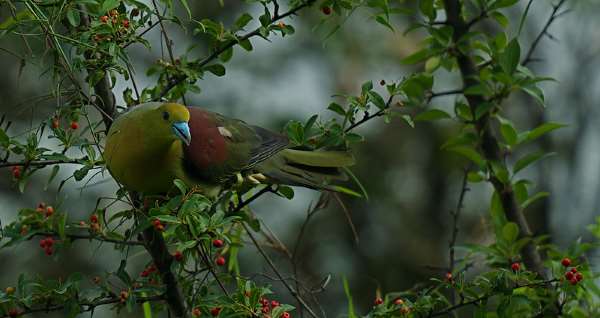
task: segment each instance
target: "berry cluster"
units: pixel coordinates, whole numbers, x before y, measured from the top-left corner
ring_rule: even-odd
[[[99,218],[98,217],[96,214],[92,214],[90,217],[90,229],[94,232],[99,232],[100,230]]]
[[[153,273],[157,272],[157,268],[156,267],[154,264],[151,264],[151,265],[147,267],[141,272],[140,276],[145,278],[146,277],[150,276]]]
[[[44,249],[46,255],[51,256],[53,253],[53,246],[55,242],[55,240],[51,237],[49,236],[41,240],[39,244],[42,249]]]
[[[45,206],[47,205],[43,202],[39,203],[35,211],[46,216],[44,217],[51,217],[54,213],[54,208],[51,206]]]
[[[119,21],[123,28],[129,28],[130,24],[130,21],[126,18],[122,18],[118,11],[115,8],[108,13],[108,15],[104,15],[99,18],[102,23],[106,24],[110,21],[111,21],[113,25],[119,25]]]
[[[280,304],[278,301],[274,300],[269,301],[268,299],[263,297],[264,298],[260,298],[259,302],[261,305],[261,311],[266,318],[272,310],[280,306]],[[289,318],[292,316],[287,312],[283,312],[281,315],[282,318]]]
[[[217,256],[215,259],[215,263],[219,266],[224,266],[226,263],[226,259],[221,254],[217,254]],[[220,239],[214,239],[212,242],[213,247],[218,248],[222,248],[224,245],[224,241]]]
[[[583,274],[579,273],[576,267],[571,267],[573,268],[568,269],[572,262],[569,258],[563,258],[561,262],[561,263],[567,270],[564,275],[565,279],[569,281],[571,285],[576,285],[581,281],[584,279]]]
[[[399,307],[401,314],[408,314],[410,311],[410,307],[406,306],[403,300],[404,299],[398,298],[394,300],[394,305],[399,306]]]
[[[163,232],[165,229],[165,227],[160,220],[156,219],[153,221],[153,225],[156,231],[161,232]]]

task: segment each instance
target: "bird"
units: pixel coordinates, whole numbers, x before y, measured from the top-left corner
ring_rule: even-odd
[[[106,166],[113,178],[128,190],[149,194],[168,194],[175,190],[176,178],[182,181],[189,187],[193,187],[208,196],[217,196],[223,189],[242,184],[274,184],[300,186],[318,190],[333,190],[332,181],[347,180],[343,169],[353,165],[355,161],[351,153],[345,150],[306,150],[293,145],[285,135],[198,107],[166,102],[150,102],[131,107],[114,120],[108,131],[103,154]]]

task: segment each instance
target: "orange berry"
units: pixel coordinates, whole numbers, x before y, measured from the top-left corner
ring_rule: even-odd
[[[78,122],[74,121],[73,120],[70,124],[70,128],[74,130],[78,129],[79,125]]]
[[[107,23],[109,18],[107,17],[109,16],[104,15],[100,17],[100,21],[103,23]]]
[[[397,305],[403,305],[404,303],[404,302],[401,298],[397,298],[396,300],[395,298],[394,304]]]
[[[192,311],[192,316],[195,317],[200,317],[201,313],[201,312],[200,308],[194,308]]]
[[[49,217],[53,215],[54,213],[54,208],[52,206],[48,206],[45,213],[46,217]]]

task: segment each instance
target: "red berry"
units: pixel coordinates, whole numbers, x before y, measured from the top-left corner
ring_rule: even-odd
[[[179,262],[181,262],[183,259],[183,255],[181,251],[176,251],[173,255],[174,259]]]
[[[221,266],[225,265],[226,261],[224,257],[223,256],[219,256],[215,259],[215,263],[219,266]]]
[[[264,298],[260,298],[259,302],[260,302],[262,306],[268,306],[269,302],[268,299]]]
[[[109,18],[108,16],[104,15],[100,17],[100,21],[103,23],[107,23]]]
[[[211,315],[214,316],[218,316],[221,310],[221,308],[220,307],[216,307],[212,309],[211,310]]]
[[[98,223],[98,216],[95,214],[94,214],[90,216],[90,222],[93,223]]]
[[[129,28],[130,23],[129,20],[125,19],[122,21],[122,24],[124,28]]]
[[[379,305],[383,304],[383,299],[379,297],[377,297],[374,302],[375,305]]]
[[[161,221],[157,219],[153,221],[153,225],[156,227],[160,225],[162,225]]]
[[[578,282],[576,278],[574,277],[570,280],[570,284],[572,285],[576,285]]]
[[[571,264],[571,260],[568,258],[563,258],[561,262],[561,264],[565,267],[569,267]]]
[[[573,279],[574,275],[572,272],[569,271],[565,273],[565,277],[568,281],[569,280]]]
[[[165,228],[164,229],[164,225],[160,224],[161,225],[155,226],[155,229],[160,232],[163,232]]]
[[[59,126],[59,119],[55,117],[55,118],[52,119],[51,126],[53,129],[57,129]]]
[[[219,239],[216,239],[212,241],[212,245],[216,248],[221,248],[224,244],[224,242],[223,241]]]
[[[572,273],[577,273],[578,269],[577,271],[577,268],[573,267],[571,270]]]
[[[515,270],[515,272],[520,270],[520,263],[516,262],[514,263],[512,263],[511,268],[514,272]]]
[[[271,307],[274,308],[279,306],[280,304],[278,301],[274,300],[272,300],[271,303]]]
[[[78,129],[79,125],[78,122],[74,121],[73,120],[70,124],[70,128],[74,130]]]
[[[149,272],[147,270],[143,270],[140,275],[142,277],[147,277],[149,276]]]
[[[194,308],[192,311],[192,316],[195,317],[200,317],[201,313],[201,312],[200,308]]]
[[[583,275],[580,273],[576,273],[575,276],[575,278],[578,282],[582,280],[583,279]]]
[[[451,272],[447,272],[445,275],[445,277],[447,281],[451,281],[453,280],[453,276]]]
[[[403,305],[404,303],[404,302],[401,298],[397,298],[396,300],[395,298],[394,304],[397,305]]]
[[[46,209],[45,216],[48,217],[52,216],[54,213],[54,208],[52,206],[48,206]]]
[[[13,176],[15,179],[19,179],[21,175],[21,167],[19,166],[13,166],[12,171]]]
[[[10,309],[8,312],[9,317],[14,318],[12,317],[17,317],[21,314],[20,313],[17,309],[12,308],[14,309]]]
[[[323,14],[328,15],[332,14],[331,13],[331,8],[327,6],[325,7],[324,7],[321,9]]]
[[[291,318],[291,315],[287,312],[283,312],[281,316],[283,318]]]
[[[267,306],[263,306],[261,309],[261,312],[264,314],[268,314],[270,310],[271,309]]]

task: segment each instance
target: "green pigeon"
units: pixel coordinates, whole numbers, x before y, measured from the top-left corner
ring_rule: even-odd
[[[133,107],[116,118],[109,130],[104,151],[106,166],[114,178],[129,190],[150,194],[164,194],[174,190],[174,179],[180,179],[190,187],[196,187],[205,194],[215,196],[225,187],[244,182],[291,185],[319,189],[336,190],[331,185],[332,180],[345,180],[345,175],[340,169],[355,164],[352,155],[344,151],[328,151],[295,149],[284,135],[197,107],[188,107],[175,103],[160,103],[152,102]]]

